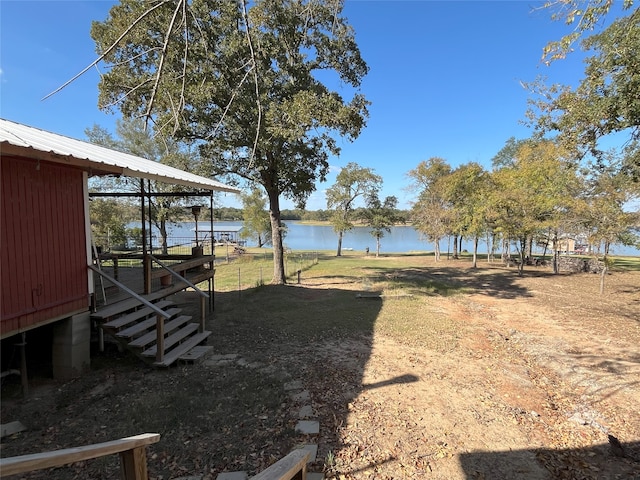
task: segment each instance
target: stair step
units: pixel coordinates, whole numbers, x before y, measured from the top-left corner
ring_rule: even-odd
[[[149,307],[144,307],[114,319],[102,325],[103,328],[110,329],[118,329],[130,323],[140,319],[155,312]],[[173,305],[173,302],[164,300],[155,304],[158,308],[164,309],[169,306]],[[141,305],[138,301],[137,306]]]
[[[148,345],[156,341],[157,337],[156,329],[143,335],[128,343],[128,347],[140,348],[144,348]],[[166,334],[180,328],[181,327],[192,319],[192,316],[182,315],[165,323],[164,329]],[[165,338],[165,349],[169,347],[168,340],[172,337]],[[153,320],[153,327],[157,323]],[[153,354],[155,356],[155,349]]]
[[[213,346],[203,345],[198,346],[194,347],[184,354],[179,357],[179,360],[187,362],[194,363],[202,359],[206,356],[213,350]]]
[[[212,333],[209,331],[205,331],[195,335],[191,337],[186,341],[182,343],[167,354],[166,353],[162,362],[154,362],[154,366],[163,366],[165,367],[170,365],[187,352],[198,345],[205,340]]]
[[[198,329],[198,324],[194,323],[189,323],[184,326],[172,334],[165,338],[164,345],[165,353],[170,350],[172,346],[177,344],[184,340],[188,337]],[[156,357],[157,345],[153,345],[153,346],[146,350],[142,352],[142,356],[152,357]]]
[[[101,308],[97,311],[90,315],[93,320],[104,321],[110,318],[138,307],[142,305],[141,302],[134,298],[128,298]],[[163,299],[168,296],[178,292],[186,288],[188,286],[183,282],[178,282],[175,286],[148,294],[142,295],[142,297],[149,302],[154,303],[158,300]]]
[[[125,339],[130,339],[141,333],[146,332],[146,330],[155,326],[157,321],[155,314],[153,316],[147,319],[122,330],[116,333],[117,337]],[[164,311],[171,317],[173,317],[182,311],[180,308],[172,308]],[[169,322],[165,319],[165,325]]]

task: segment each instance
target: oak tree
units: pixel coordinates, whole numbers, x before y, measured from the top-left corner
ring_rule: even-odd
[[[362,209],[361,217],[370,229],[370,233],[376,240],[376,258],[380,253],[381,240],[385,234],[391,232],[391,228],[398,220],[397,205],[398,201],[396,196],[388,196],[382,201],[380,200],[377,191],[366,198],[366,207]]]
[[[353,220],[353,212],[355,201],[360,197],[369,197],[376,194],[379,190],[382,183],[382,178],[375,174],[371,168],[361,167],[357,164],[352,162],[345,166],[337,176],[335,184],[326,191],[327,208],[332,211],[330,221],[334,230],[338,236],[338,243],[336,256],[341,256],[342,242],[344,233],[350,230],[354,227]]]
[[[451,233],[452,223],[452,216],[448,198],[446,194],[444,179],[451,174],[451,168],[445,160],[439,157],[434,157],[422,162],[407,174],[411,180],[410,188],[417,192],[418,196],[417,200],[412,204],[411,217],[415,229],[429,241],[434,243],[434,258],[437,263],[440,259],[440,240]]]
[[[256,240],[258,248],[262,248],[265,245],[271,243],[271,226],[268,212],[266,208],[266,198],[259,189],[255,188],[249,192],[241,195],[243,206],[243,228],[241,232],[242,237]]]
[[[283,196],[302,206],[314,190],[316,181],[324,179],[328,171],[328,157],[340,152],[336,137],[355,139],[365,124],[368,102],[359,91],[361,81],[368,70],[356,43],[354,31],[342,14],[343,2],[324,0],[257,0],[253,2],[220,0],[168,0],[151,3],[141,0],[120,0],[104,22],[95,22],[91,31],[100,55],[111,66],[100,82],[100,102],[103,107],[117,106],[125,116],[143,116],[155,122],[157,129],[170,129],[177,137],[199,142],[201,154],[212,175],[226,175],[262,186],[268,198],[274,256],[273,284],[285,283],[280,201]],[[341,91],[329,88],[330,83],[343,86]]]

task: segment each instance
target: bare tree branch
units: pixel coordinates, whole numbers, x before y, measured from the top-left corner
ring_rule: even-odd
[[[151,117],[151,116],[155,100],[162,75],[165,59],[173,28],[181,6],[185,0],[179,0],[165,35],[166,35],[162,50],[154,84],[150,98],[148,103],[147,110],[144,115],[146,120],[145,123],[145,129],[148,121]]]
[[[141,15],[120,35],[116,41],[95,60],[72,78],[40,100],[43,101],[60,91],[84,74],[91,68],[96,65],[101,61],[119,44],[122,39],[126,37],[133,28],[148,15],[156,9],[163,5],[167,1],[164,1],[150,8]]]
[[[242,0],[242,13],[246,28],[246,33],[249,49],[250,47],[251,59],[254,66],[249,70],[253,70],[256,98],[256,102],[258,110],[258,114],[256,130],[256,134],[252,151],[249,161],[250,166],[252,166],[256,151],[260,133],[262,118],[262,108],[259,93],[258,74],[257,70],[258,66],[255,58],[255,54],[250,33],[250,27],[246,7],[246,0]]]

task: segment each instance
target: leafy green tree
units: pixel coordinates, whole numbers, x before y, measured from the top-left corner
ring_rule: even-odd
[[[440,180],[445,193],[445,197],[451,209],[450,219],[451,227],[460,236],[470,236],[473,240],[473,267],[477,267],[477,253],[479,238],[488,230],[488,214],[490,206],[488,199],[489,178],[487,172],[478,163],[473,162],[462,165]]]
[[[434,243],[435,253],[434,257],[436,262],[440,260],[440,240],[450,233],[452,220],[450,207],[442,179],[451,174],[451,168],[443,158],[433,157],[428,160],[420,162],[418,166],[407,174],[411,179],[410,188],[418,193],[418,198],[412,207],[410,215],[415,229],[429,241]]]
[[[510,137],[505,143],[504,147],[492,158],[492,165],[493,169],[497,169],[509,166],[513,166],[517,159],[519,149],[527,143],[533,141],[530,139],[517,139],[514,137]]]
[[[343,3],[329,0],[258,0],[252,3],[217,0],[200,0],[150,3],[140,0],[123,0],[111,10],[106,21],[93,23],[92,32],[99,54],[111,66],[100,82],[100,104],[104,107],[117,105],[126,117],[141,115],[156,122],[156,129],[170,128],[178,137],[197,141],[211,174],[232,176],[263,187],[268,197],[274,255],[274,274],[272,283],[283,284],[285,280],[280,199],[285,196],[302,206],[315,188],[315,180],[323,180],[328,172],[328,157],[339,153],[336,136],[356,139],[365,124],[368,101],[357,91],[368,69],[360,54],[353,31],[342,14]],[[353,88],[350,101],[318,80],[335,75],[344,86]]]
[[[255,188],[247,194],[243,194],[241,197],[243,205],[243,217],[244,221],[241,233],[242,238],[255,239],[260,249],[265,245],[270,243],[271,231],[271,225],[268,212],[266,209],[266,199],[259,189]]]
[[[378,257],[380,252],[380,242],[384,235],[391,232],[391,228],[397,221],[398,216],[397,209],[398,199],[394,196],[388,196],[382,201],[378,198],[378,193],[375,192],[367,196],[366,203],[366,207],[362,212],[364,222],[371,229],[370,233],[376,240],[376,257]]]
[[[541,133],[557,131],[559,141],[579,158],[591,155],[599,160],[604,160],[604,152],[600,146],[600,139],[617,133],[626,145],[626,156],[625,172],[640,182],[640,149],[637,141],[640,135],[640,72],[637,53],[640,49],[640,10],[635,9],[627,16],[618,19],[603,31],[582,40],[582,47],[594,54],[586,59],[584,77],[577,87],[555,85],[548,87],[539,82],[531,86],[538,95],[532,102],[528,115],[534,121]],[[598,1],[602,8],[608,8],[610,2]],[[579,16],[577,7],[572,15]],[[585,18],[589,14],[585,11],[581,15]],[[587,24],[594,25],[589,19]]]
[[[604,293],[605,279],[609,263],[609,257],[610,247],[616,244],[640,246],[640,237],[638,233],[640,226],[640,213],[631,211],[627,207],[629,203],[637,199],[639,195],[628,186],[632,181],[624,171],[624,160],[612,158],[607,163],[607,167],[600,164],[591,165],[591,168],[585,171],[585,184],[586,188],[582,200],[581,218],[587,233],[590,244],[595,247],[594,254],[602,259],[604,267],[601,271],[600,280],[600,294]]]
[[[142,120],[129,120],[125,119],[116,121],[116,138],[105,130],[95,125],[90,129],[84,131],[91,142],[144,158],[155,161],[187,171],[193,171],[193,155],[177,142],[170,138],[164,138],[159,134],[155,136],[151,130],[146,128]],[[166,254],[168,250],[168,237],[170,224],[180,218],[184,210],[184,202],[179,193],[186,191],[184,187],[149,180],[144,188],[148,192],[162,195],[151,196],[151,211],[147,212],[153,224],[159,230],[162,253]],[[102,190],[110,190],[117,186],[121,190],[140,193],[140,184],[138,180],[128,179],[104,180],[101,185],[95,185]],[[171,197],[172,192],[177,195]]]
[[[335,184],[327,190],[326,194],[327,204],[327,208],[332,211],[330,221],[334,230],[338,236],[338,243],[336,256],[341,256],[341,252],[343,236],[345,232],[351,230],[354,226],[353,221],[353,209],[355,201],[360,197],[369,197],[376,194],[379,190],[382,183],[382,178],[374,173],[371,168],[361,167],[358,164],[351,162],[344,167],[337,176]]]
[[[547,64],[564,57],[573,50],[573,45],[588,32],[592,32],[605,19],[614,3],[612,0],[547,0],[542,7],[551,10],[551,16],[553,20],[560,21],[571,27],[570,33],[564,36],[559,40],[550,41],[543,50],[543,58]],[[623,0],[622,5],[623,10],[628,10],[632,8],[634,0]]]
[[[93,237],[97,246],[100,246],[108,250],[115,246],[126,245],[127,241],[126,222],[132,218],[127,215],[128,210],[124,204],[116,199],[108,198],[95,198],[91,201],[90,208],[90,221]]]
[[[527,246],[535,235],[550,228],[557,231],[559,222],[569,213],[576,191],[571,186],[575,178],[575,170],[572,162],[568,161],[564,150],[551,141],[527,142],[519,149],[515,163],[510,166],[494,171],[492,176],[495,182],[495,188],[489,202],[495,210],[495,224],[506,239],[516,241],[520,258],[519,267],[519,275],[523,273]]]

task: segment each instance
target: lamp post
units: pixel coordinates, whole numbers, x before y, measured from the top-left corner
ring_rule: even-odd
[[[192,250],[192,256],[201,256],[203,252],[199,244],[198,237],[198,219],[201,212],[202,207],[199,205],[195,205],[191,207],[191,208],[195,221],[195,246]]]

